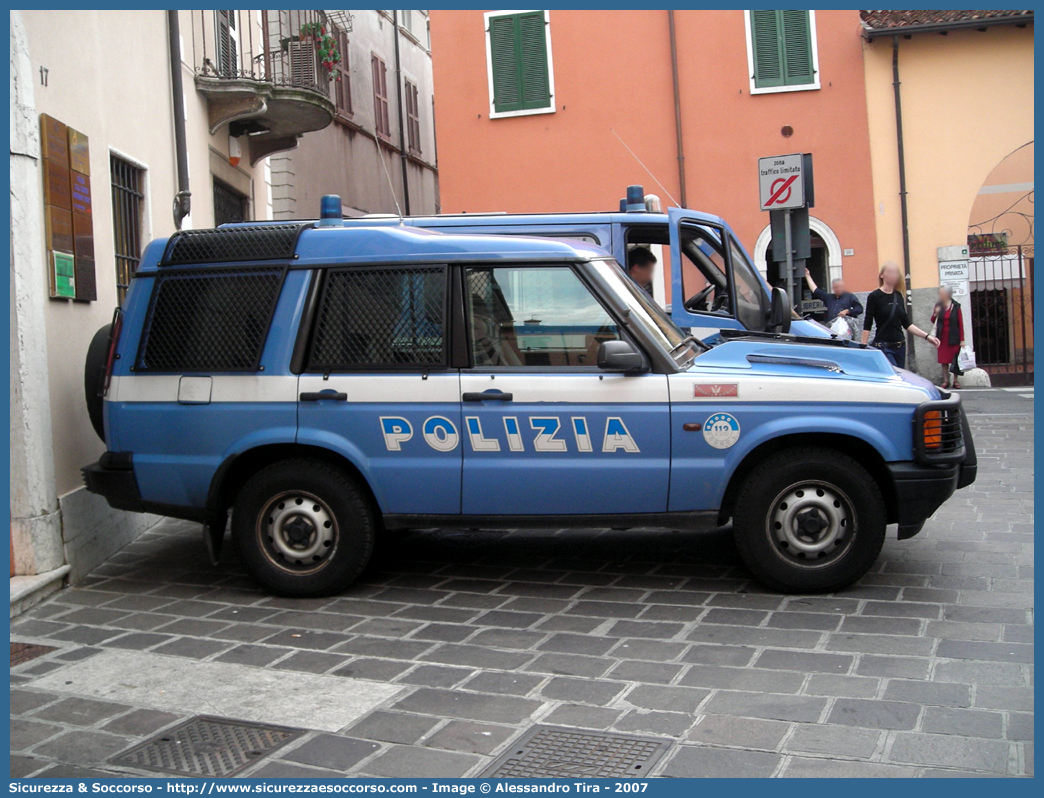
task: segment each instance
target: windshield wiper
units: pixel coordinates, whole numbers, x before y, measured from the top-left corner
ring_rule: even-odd
[[[705,351],[710,351],[711,347],[699,338],[691,334],[686,337],[677,345],[670,350],[670,354],[672,355],[680,349],[689,344],[696,344]]]

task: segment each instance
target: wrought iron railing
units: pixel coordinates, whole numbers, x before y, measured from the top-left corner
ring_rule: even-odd
[[[340,57],[336,47],[336,31],[350,32],[352,16],[346,12],[330,12],[314,10],[214,10],[210,11],[192,11],[191,42],[195,72],[201,78],[232,81],[249,80],[314,91],[329,98],[331,65]]]
[[[994,255],[973,257],[970,262],[970,298],[974,346],[978,363],[995,378],[1001,375],[1018,375],[1023,382],[1032,382],[1034,367],[1033,347],[1034,331],[1033,291],[1034,287],[1034,246],[1016,245]]]

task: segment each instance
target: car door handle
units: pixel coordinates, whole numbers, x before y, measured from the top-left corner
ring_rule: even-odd
[[[497,401],[513,401],[513,394],[501,392],[464,392],[461,399],[466,402]]]
[[[343,392],[336,392],[332,390],[325,390],[318,392],[302,392],[299,397],[300,401],[317,402],[321,400],[347,401],[347,394]]]

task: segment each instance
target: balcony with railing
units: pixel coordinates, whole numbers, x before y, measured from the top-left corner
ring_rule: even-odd
[[[326,127],[332,120],[336,109],[331,98],[331,72],[340,56],[336,46],[337,31],[350,32],[352,16],[347,13],[306,10],[259,11],[255,10],[191,11],[191,42],[196,88],[208,101],[208,123],[212,134],[228,123],[230,135],[248,140],[251,165],[272,153],[295,147],[299,135]]]

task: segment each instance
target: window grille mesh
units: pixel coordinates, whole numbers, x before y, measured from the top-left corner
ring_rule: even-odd
[[[224,371],[252,371],[257,369],[284,275],[282,267],[201,273],[160,275],[155,286],[136,367],[140,370],[173,372]]]
[[[298,237],[305,224],[270,225],[181,231],[170,237],[164,256],[163,265],[191,264],[281,259],[288,260],[294,256]]]
[[[358,269],[332,270],[327,273],[321,305],[318,313],[308,368],[314,372],[368,367],[438,366],[445,365],[444,332],[446,276],[442,267],[408,269]]]

